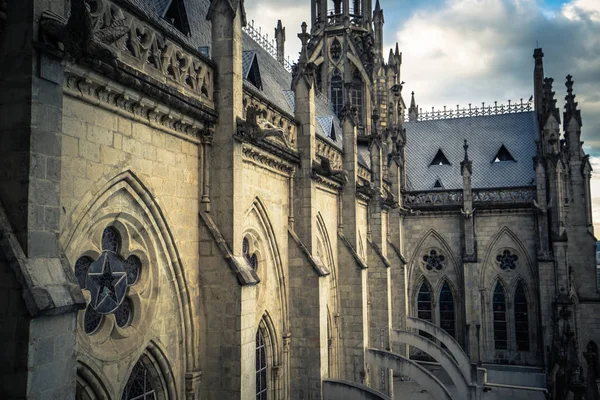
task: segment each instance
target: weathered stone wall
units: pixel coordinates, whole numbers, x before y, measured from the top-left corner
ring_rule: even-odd
[[[137,254],[142,260],[142,276],[139,283],[129,289],[134,307],[131,327],[111,330],[103,326],[98,333],[89,336],[82,332],[83,311],[78,317],[80,357],[90,369],[99,371],[108,379],[103,383],[114,396],[120,396],[132,368],[143,350],[151,343],[163,352],[172,370],[161,373],[173,376],[175,389],[181,396],[185,389],[186,359],[197,355],[197,344],[190,340],[203,322],[200,301],[202,295],[198,272],[199,199],[199,164],[197,144],[73,98],[66,97],[64,104],[62,147],[61,226],[61,244],[65,248],[68,262],[73,266],[81,255],[98,256],[100,249],[98,239],[101,231],[108,225],[116,226],[124,238],[123,253]],[[186,305],[186,293],[193,300]],[[190,325],[189,319],[192,312],[194,322]]]

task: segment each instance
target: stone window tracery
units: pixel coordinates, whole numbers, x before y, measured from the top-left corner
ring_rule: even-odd
[[[122,394],[121,400],[156,400],[156,391],[154,388],[150,372],[140,359],[135,365],[126,384],[125,388]]]
[[[522,283],[523,282],[519,282],[515,291],[514,305],[515,325],[515,333],[517,349],[519,351],[529,351],[530,344],[529,341],[528,308],[526,293]]]
[[[342,110],[344,106],[343,93],[343,80],[340,71],[336,68],[333,74],[332,74],[330,86],[330,102],[332,106],[334,114],[339,117]]]
[[[267,364],[266,351],[265,340],[259,327],[256,334],[256,359],[255,363],[256,367],[256,400],[267,400]]]
[[[96,261],[89,256],[82,256],[75,262],[75,272],[81,289],[89,291],[90,295],[90,300],[84,315],[84,332],[91,336],[99,330],[106,315],[114,314],[117,325],[122,328],[130,324],[133,312],[132,300],[127,296],[129,287],[138,283],[141,270],[141,261],[136,255],[129,255],[124,261],[120,254],[122,245],[122,240],[118,230],[113,227],[108,227],[103,231],[101,243],[102,251]]]
[[[499,281],[494,289],[493,298],[493,321],[494,343],[494,348],[500,350],[506,350],[508,347],[507,328],[506,301],[505,291],[503,286]]]
[[[440,327],[446,331],[450,335],[455,338],[455,325],[456,325],[455,321],[454,302],[453,295],[448,282],[444,282],[440,294],[439,301],[439,305]]]
[[[341,45],[338,39],[336,38],[335,38],[332,43],[330,47],[330,55],[332,60],[337,63],[340,60],[342,51]]]
[[[503,270],[513,270],[517,267],[516,261],[518,260],[518,256],[516,254],[512,254],[510,250],[506,249],[502,253],[497,255],[496,259],[499,263],[499,267]]]
[[[444,266],[445,256],[435,249],[431,249],[428,254],[424,255],[423,258],[424,266],[427,271],[431,271],[436,272],[442,270]]]

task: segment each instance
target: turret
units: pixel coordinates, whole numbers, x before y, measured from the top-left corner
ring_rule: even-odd
[[[411,92],[411,101],[409,109],[409,122],[413,122],[418,120],[418,107],[415,100],[414,92],[415,91]]]
[[[383,10],[381,9],[379,0],[377,0],[376,3],[375,9],[373,13],[374,35],[374,39],[375,45],[374,43],[375,50],[377,57],[383,57],[383,31],[384,19]]]
[[[277,61],[283,65],[285,60],[284,44],[285,42],[285,29],[282,25],[282,21],[278,20],[277,26],[275,29],[276,51],[277,51]]]
[[[533,55],[534,60],[535,58],[534,77],[534,107],[539,119],[542,112],[542,105],[544,82],[543,53],[541,48],[535,48]]]
[[[565,97],[565,111],[563,114],[563,128],[567,142],[568,149],[571,160],[580,160],[582,153],[581,149],[580,136],[582,124],[580,110],[577,109],[577,102],[575,102],[575,96],[573,93],[573,84],[572,75],[567,75],[566,80],[567,94]]]

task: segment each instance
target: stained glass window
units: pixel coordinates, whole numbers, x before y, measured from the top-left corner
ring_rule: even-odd
[[[330,99],[333,111],[334,114],[339,117],[344,106],[343,93],[343,80],[339,70],[336,69],[333,74],[331,78],[330,95]]]
[[[495,349],[504,350],[508,349],[507,342],[507,322],[505,293],[503,285],[498,281],[493,294],[493,320],[494,342]]]
[[[449,286],[448,282],[444,282],[440,293],[439,304],[440,326],[443,329],[450,335],[455,338],[455,321],[454,302],[452,292]]]
[[[432,298],[430,289],[427,283],[423,282],[419,290],[417,298],[417,317],[426,321],[433,322],[432,303]],[[423,331],[419,331],[419,334],[431,340],[433,340],[432,336]]]
[[[529,351],[529,338],[528,315],[528,307],[526,295],[522,282],[519,282],[515,291],[514,309],[515,321],[515,333],[517,349],[519,351]]]
[[[256,400],[267,400],[267,369],[266,350],[264,338],[259,328],[256,334]]]
[[[425,268],[429,271],[438,271],[443,269],[443,262],[445,261],[445,257],[443,254],[439,254],[436,250],[432,249],[429,253],[423,256],[423,260],[425,263]]]
[[[501,255],[500,253],[496,258],[499,263],[500,268],[503,270],[514,270],[516,267],[516,261],[518,260],[518,256],[515,254],[511,254],[510,250],[504,250]]]
[[[135,365],[127,382],[121,398],[123,400],[156,400],[156,392],[153,385],[151,376],[148,370],[140,359]]]
[[[106,315],[114,314],[118,326],[122,328],[128,326],[132,317],[132,301],[127,297],[128,287],[137,283],[141,272],[141,261],[136,255],[130,255],[125,261],[120,255],[122,240],[118,230],[111,226],[106,228],[103,232],[101,242],[102,252],[99,257],[95,260],[88,256],[82,256],[76,262],[74,268],[80,287],[90,292],[90,302],[84,314],[83,324],[85,332],[90,336],[99,330]]]

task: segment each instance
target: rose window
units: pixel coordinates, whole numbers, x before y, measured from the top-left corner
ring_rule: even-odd
[[[255,252],[251,253],[250,252],[250,244],[247,238],[243,238],[243,247],[242,251],[244,256],[250,265],[253,269],[256,269],[258,265],[258,260],[257,256]]]
[[[133,309],[132,302],[128,295],[128,288],[138,282],[141,268],[141,261],[136,255],[130,255],[124,260],[120,254],[121,246],[121,238],[117,230],[112,227],[107,227],[102,234],[102,254],[95,260],[88,256],[83,256],[78,259],[75,265],[75,273],[81,288],[90,291],[90,300],[84,315],[84,329],[86,334],[91,335],[98,331],[104,319],[108,315],[113,314],[117,325],[122,328],[128,326],[131,321]]]
[[[429,271],[437,271],[442,270],[444,266],[443,263],[445,260],[445,255],[439,254],[436,250],[432,249],[429,253],[423,256],[423,260],[425,264],[425,268]]]
[[[504,250],[501,255],[500,253],[496,258],[499,263],[500,268],[503,270],[514,270],[516,267],[516,261],[518,260],[518,256],[515,254],[511,254],[510,250]]]

